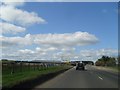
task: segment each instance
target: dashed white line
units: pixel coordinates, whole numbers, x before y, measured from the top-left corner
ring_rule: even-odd
[[[103,78],[99,76],[97,77],[102,80],[103,80]]]

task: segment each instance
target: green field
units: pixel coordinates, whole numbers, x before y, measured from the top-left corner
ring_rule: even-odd
[[[27,80],[31,80],[41,76],[42,75],[44,75],[50,73],[59,71],[65,69],[69,68],[71,67],[67,65],[63,65],[61,66],[54,66],[46,68],[37,69],[33,70],[35,69],[28,70],[28,67],[26,67],[22,68],[22,69],[21,73],[20,71],[14,71],[16,72],[12,74],[10,73],[11,69],[9,68],[5,68],[2,75],[2,87],[5,88],[3,87],[8,88],[10,88],[17,84],[18,84]]]

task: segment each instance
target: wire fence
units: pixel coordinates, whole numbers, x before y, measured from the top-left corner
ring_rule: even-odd
[[[48,62],[37,62],[23,61],[5,61],[3,62],[2,63],[2,72],[3,76],[5,74],[11,74],[23,72],[28,71],[33,71],[40,70],[38,71],[49,68],[50,67],[63,65],[63,63]]]

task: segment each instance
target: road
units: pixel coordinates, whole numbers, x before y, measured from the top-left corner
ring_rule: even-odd
[[[75,67],[63,73],[48,81],[42,84],[35,87],[36,88],[118,88],[118,75],[117,73],[113,73],[101,70],[96,69],[96,68],[89,65],[86,65],[86,70],[84,71],[75,70]]]

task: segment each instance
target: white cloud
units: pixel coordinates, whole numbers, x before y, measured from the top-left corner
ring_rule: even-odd
[[[14,8],[16,7],[2,5],[0,8],[1,8],[0,17],[1,19],[11,23],[15,23],[19,25],[26,26],[31,25],[37,23],[45,23],[46,22],[43,18],[39,17],[37,13],[33,12],[28,12],[20,9]]]
[[[60,48],[59,50],[53,47],[47,47],[49,48],[41,47],[43,48],[37,47],[33,50],[27,49],[18,50],[18,54],[16,55],[18,55],[23,58],[24,58],[28,59],[26,57],[32,57],[30,58],[33,59],[41,60],[39,59],[43,58],[47,60],[49,60],[58,59],[56,60],[61,59],[61,57],[62,55],[64,59],[67,59],[71,57],[74,57],[74,54],[69,52],[70,53],[67,53],[63,52],[59,53]],[[22,57],[24,54],[25,57]],[[57,52],[55,51],[58,50]]]
[[[76,46],[81,46],[95,44],[98,42],[98,39],[93,35],[86,32],[74,32],[76,33],[72,33],[56,34],[40,34],[34,35],[28,34],[23,37],[10,37],[0,36],[0,40],[2,43],[3,47],[7,47],[12,49],[11,50],[20,46],[26,46],[30,45],[31,46],[35,44],[38,46],[39,47],[37,47],[33,50],[26,49],[22,49],[18,50],[18,55],[16,52],[14,56],[13,53],[10,57],[8,53],[6,57],[18,59],[26,59],[24,60],[31,59],[38,59],[42,58],[49,59],[58,59],[60,60],[63,55],[64,60],[65,59],[71,59],[75,57],[76,56],[75,52]],[[82,56],[81,54],[80,56]]]
[[[19,47],[20,44],[20,46],[23,45],[32,45],[32,39],[30,34],[28,34],[24,37],[10,37],[0,36],[0,41],[2,42],[2,46],[4,47],[7,46],[5,47],[10,47],[14,46]]]
[[[9,58],[17,60],[41,60],[43,58],[47,60],[69,60],[73,61],[73,60],[88,61],[86,60],[90,61],[94,61],[94,63],[97,59],[102,57],[102,55],[112,56],[116,56],[117,52],[117,50],[115,49],[101,49],[95,50],[97,49],[87,50],[81,50],[80,53],[72,52],[68,52],[60,51],[60,48],[57,52],[51,51],[49,49],[54,47],[43,48],[37,47],[33,50],[27,49],[21,49],[17,51],[13,51],[6,54],[2,53],[2,55],[4,58],[8,58],[9,60]]]
[[[0,15],[0,19],[6,22],[3,22],[5,23],[0,22],[0,27],[2,27],[0,30],[1,31],[3,31],[0,33],[7,34],[5,33],[10,34],[16,34],[22,32],[24,32],[26,30],[26,26],[28,26],[34,24],[42,24],[47,22],[43,19],[44,18],[39,17],[37,13],[33,12],[29,12],[22,9],[18,9],[17,6],[23,6],[26,0],[19,0],[21,1],[15,0],[2,0],[0,4],[0,10],[1,8]]]
[[[41,47],[36,47],[36,51],[39,52],[45,52],[54,51],[58,50],[58,49],[54,47],[50,47],[46,48],[47,47],[39,48]]]
[[[30,54],[34,53],[34,51],[27,49],[23,50],[19,50],[20,53],[26,54]]]
[[[65,48],[63,47],[67,48],[65,47],[70,48],[76,46],[83,46],[87,45],[96,44],[98,41],[97,37],[96,37],[93,35],[86,32],[76,32],[74,33],[55,34],[42,34],[32,35],[28,34],[24,37],[3,37],[5,36],[0,37],[2,42],[5,43],[20,45],[29,45],[36,44],[42,46],[46,47],[45,46],[49,47],[47,46],[52,47],[56,47],[54,48],[49,48],[49,50],[54,50],[56,48]]]
[[[97,50],[82,50],[80,51],[80,55],[84,56],[85,57],[97,57],[95,56],[99,57],[104,56],[102,55],[111,56],[116,55],[118,52],[118,50],[114,49],[101,49]]]
[[[68,52],[72,51],[75,51],[75,48],[69,47],[64,47],[66,48],[62,48],[61,51],[70,51]]]
[[[56,47],[69,47],[78,46],[82,46],[87,45],[96,44],[98,41],[97,37],[96,37],[93,35],[86,32],[74,32],[76,33],[71,33],[57,34],[42,34],[34,35],[32,36],[36,39],[34,39],[34,43],[42,45],[48,45]]]
[[[0,22],[0,28],[1,26],[0,31],[1,32],[4,34],[16,34],[22,32],[23,32],[27,29],[25,28],[11,24],[10,23]]]

